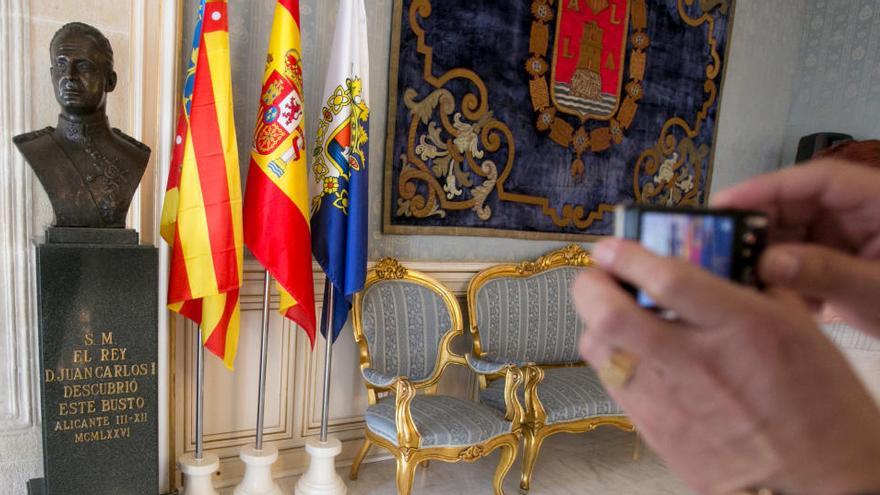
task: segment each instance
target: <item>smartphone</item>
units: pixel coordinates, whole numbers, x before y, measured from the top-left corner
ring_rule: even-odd
[[[615,237],[637,241],[647,249],[659,255],[682,258],[711,272],[716,275],[738,283],[761,288],[757,273],[757,262],[766,245],[768,222],[766,215],[761,212],[720,209],[666,207],[634,205],[617,205],[615,212]],[[659,309],[647,294],[633,287],[627,287],[634,295],[641,306],[653,309]]]

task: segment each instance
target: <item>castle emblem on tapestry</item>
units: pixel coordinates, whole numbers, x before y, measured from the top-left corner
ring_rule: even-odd
[[[612,233],[614,204],[625,202],[690,206],[706,204],[711,175],[713,147],[734,0],[497,0],[482,3],[479,9],[467,0],[395,0],[385,181],[384,230],[389,233],[484,235],[513,237],[582,239]]]

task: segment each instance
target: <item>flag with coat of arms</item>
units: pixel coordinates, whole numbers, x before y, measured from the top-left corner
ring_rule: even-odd
[[[280,296],[280,312],[303,328],[314,347],[315,333],[315,318],[309,214],[308,172],[304,134],[303,83],[299,0],[277,0],[267,55],[246,189],[244,208],[244,233],[246,245],[275,279]]]
[[[368,120],[369,70],[366,15],[363,0],[340,0],[333,41],[322,100],[322,105],[310,172],[312,252],[325,273],[329,282],[325,288],[324,322],[328,317],[326,300],[331,290],[333,293],[332,341],[337,338],[348,317],[353,295],[363,288],[366,272],[367,247],[368,181]]]

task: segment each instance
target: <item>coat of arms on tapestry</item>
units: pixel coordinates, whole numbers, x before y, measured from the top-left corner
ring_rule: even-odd
[[[385,173],[384,230],[389,233],[487,235],[513,237],[582,239],[612,233],[614,205],[623,202],[692,206],[706,204],[711,175],[713,148],[729,32],[733,14],[733,0],[396,0],[392,33],[388,136]]]

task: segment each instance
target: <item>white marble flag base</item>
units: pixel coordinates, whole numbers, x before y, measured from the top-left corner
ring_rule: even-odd
[[[341,451],[341,442],[334,438],[328,438],[328,441],[323,443],[316,439],[311,439],[306,442],[305,450],[310,456],[310,463],[307,471],[299,480],[295,488],[295,495],[346,495],[347,487],[335,470],[335,458]]]
[[[278,458],[278,450],[273,446],[266,446],[261,450],[257,450],[254,445],[248,445],[241,448],[240,457],[246,466],[244,477],[242,481],[234,490],[234,495],[282,495],[281,489],[274,481],[271,474],[271,466]]]
[[[189,453],[182,456],[178,459],[178,465],[181,471],[184,475],[184,487],[181,495],[218,495],[213,486],[212,479],[213,475],[219,468],[219,460],[217,456],[206,452],[201,459],[196,459],[193,453]]]

